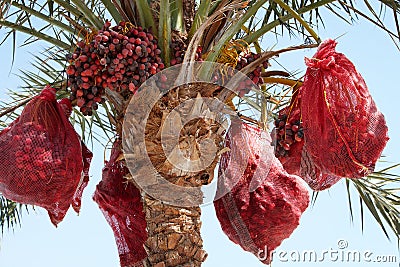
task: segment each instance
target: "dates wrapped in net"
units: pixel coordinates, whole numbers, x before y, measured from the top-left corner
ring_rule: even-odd
[[[19,117],[0,133],[0,180],[0,192],[7,198],[21,203],[39,206],[46,209],[53,224],[57,225],[64,217],[71,204],[76,211],[79,211],[82,193],[88,179],[88,171],[92,154],[83,144],[69,121],[68,117],[71,112],[71,106],[69,102],[62,101],[56,102],[55,89],[47,86],[40,94],[32,99],[26,106]]]
[[[306,59],[307,69],[303,85],[300,90],[301,98],[300,108],[304,130],[304,144],[302,152],[301,175],[307,183],[314,187],[329,179],[334,180],[338,177],[359,178],[369,175],[374,169],[376,162],[379,158],[388,140],[388,129],[383,115],[378,109],[369,92],[364,80],[350,60],[344,55],[335,51],[336,41],[332,40],[326,40],[320,46],[316,54],[310,59]]]
[[[289,175],[275,156],[270,144],[271,140],[267,133],[260,129],[243,123],[233,124],[227,133],[226,145],[230,150],[222,155],[219,170],[219,177],[217,193],[217,198],[214,202],[217,216],[223,230],[230,240],[239,245],[245,250],[254,254],[265,264],[270,264],[272,251],[281,244],[283,240],[289,237],[299,224],[300,217],[308,206],[309,200],[309,195],[307,190],[300,178],[294,175]],[[238,164],[246,159],[244,169]]]
[[[119,158],[122,155],[120,139],[114,143],[110,158],[103,169],[102,180],[97,186],[93,199],[98,205],[114,233],[120,259],[120,263],[122,267],[136,267],[143,266],[143,261],[147,256],[146,252],[144,248],[144,244],[147,238],[145,214],[143,211],[143,204],[141,200],[141,195],[139,189],[132,183],[126,181],[125,176],[129,174],[129,171],[124,160]]]

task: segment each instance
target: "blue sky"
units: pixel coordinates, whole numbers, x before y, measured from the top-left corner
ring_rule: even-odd
[[[101,169],[103,165],[103,149],[99,146],[94,148],[95,155],[91,170],[91,181],[84,194],[81,213],[78,217],[71,209],[64,220],[57,228],[52,226],[45,211],[39,208],[24,216],[22,227],[5,233],[1,241],[0,256],[0,267],[68,267],[119,267],[118,255],[112,232],[97,206],[91,199],[96,185],[101,180]],[[355,266],[388,267],[399,266],[400,259],[396,240],[394,236],[388,241],[377,224],[367,211],[365,215],[364,232],[361,228],[357,197],[353,199],[356,207],[354,223],[350,222],[345,186],[342,181],[328,191],[320,193],[316,205],[305,212],[297,229],[277,250],[284,252],[314,250],[319,255],[328,250],[338,250],[338,240],[347,240],[348,249],[363,252],[371,252],[373,256],[386,255],[397,255],[397,263],[353,263],[325,261],[321,263],[282,262],[278,259],[272,263],[274,267],[292,266],[296,267],[311,266]],[[320,28],[318,32],[323,39],[334,38],[346,34],[339,39],[337,50],[346,54],[353,62],[366,81],[371,93],[380,109],[385,115],[389,129],[390,140],[384,152],[387,162],[400,162],[399,152],[400,144],[400,122],[398,114],[400,94],[398,78],[400,54],[390,39],[384,32],[365,22],[358,22],[352,26],[328,18],[326,29]],[[252,255],[241,250],[239,246],[232,244],[223,233],[216,218],[213,205],[203,207],[203,229],[204,245],[209,255],[203,267],[215,267],[264,266]],[[0,89],[2,93],[6,88],[14,89],[21,83],[13,74],[9,75],[11,59],[10,42],[0,47],[0,61],[2,65],[0,72]],[[304,70],[304,56],[311,57],[316,50],[307,50],[288,53],[281,56],[278,61],[290,69]],[[12,73],[16,73],[19,68],[24,68],[32,57],[27,53],[37,50],[35,45],[18,51]],[[293,39],[285,40],[276,47],[299,44],[301,40]],[[265,44],[269,47],[276,46],[276,39],[272,35],[266,37]],[[273,63],[272,69],[280,67]],[[0,31],[0,37],[4,32]]]

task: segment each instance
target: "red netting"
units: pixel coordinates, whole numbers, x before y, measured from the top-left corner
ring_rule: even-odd
[[[78,213],[79,213],[81,205],[81,201],[84,189],[85,189],[89,182],[89,171],[90,165],[93,155],[93,154],[86,146],[82,141],[81,143],[82,150],[83,166],[83,174],[81,180],[77,189],[73,197],[72,206],[74,210]]]
[[[301,88],[301,110],[305,141],[303,149],[301,166],[302,177],[310,184],[320,184],[321,174],[326,177],[336,177],[358,178],[366,176],[372,172],[378,159],[388,140],[387,129],[384,117],[378,110],[367,88],[365,82],[352,63],[342,54],[335,51],[336,41],[328,40],[321,44],[316,54],[310,59],[306,59],[307,69],[303,86]]]
[[[83,170],[81,180],[77,189],[73,197],[72,206],[74,210],[78,213],[79,213],[81,205],[81,201],[84,189],[85,189],[88,184],[89,180],[89,172],[91,161],[93,157],[93,153],[88,149],[84,142],[81,142],[82,155],[83,163]],[[72,107],[71,102],[69,99],[65,98],[57,102],[62,110],[66,116],[68,119],[72,113]]]
[[[97,186],[93,199],[99,206],[109,224],[112,227],[117,245],[120,258],[120,263],[122,267],[136,267],[143,266],[143,261],[147,256],[144,247],[144,243],[147,239],[146,223],[140,191],[132,184],[124,180],[124,176],[130,173],[124,161],[118,159],[121,155],[121,142],[119,140],[114,143],[109,162],[108,162],[103,170],[102,180]]]
[[[300,102],[300,98],[296,92],[293,97],[290,105],[279,112],[278,118],[275,123],[275,127],[273,131],[274,140],[276,148],[275,150],[275,154],[282,164],[285,170],[290,174],[302,176],[302,170],[301,166],[302,158],[302,153],[304,145],[304,131],[303,124],[301,120]],[[316,165],[314,165],[307,168],[313,168],[314,179],[307,179],[308,175],[304,175],[305,179],[313,190],[320,191],[329,188],[340,180],[341,177],[322,172]],[[307,154],[303,155],[306,159]],[[302,161],[304,163],[310,161]]]
[[[296,97],[296,101],[291,102],[291,105],[281,110],[275,123],[275,127],[273,131],[273,140],[275,143],[275,154],[282,164],[284,168],[289,174],[300,175],[301,152],[304,144],[304,134],[298,100]]]
[[[300,152],[301,158],[301,176],[308,184],[313,190],[317,191],[321,191],[329,188],[335,184],[341,179],[343,178],[326,172],[322,170],[316,164],[312,164],[312,160],[308,158],[309,156],[305,151]],[[309,165],[303,165],[305,164],[311,164]],[[312,176],[309,176],[311,172]]]
[[[289,237],[299,223],[300,216],[308,206],[309,200],[308,192],[299,177],[287,174],[278,159],[274,157],[271,149],[270,140],[266,143],[264,137],[268,134],[261,130],[243,123],[238,125],[232,125],[226,136],[226,146],[232,150],[223,154],[220,161],[218,187],[217,192],[231,186],[233,181],[237,181],[228,193],[214,202],[217,216],[223,230],[230,240],[239,245],[245,250],[255,254],[263,263],[270,264],[272,251],[285,239]],[[235,161],[233,151],[244,147],[250,147],[251,149],[245,170],[238,178],[231,175],[236,173],[236,165],[230,163]],[[264,173],[264,177],[258,187],[251,191],[251,184],[258,173]],[[263,156],[263,151],[271,151],[267,157]],[[248,139],[242,138],[244,137],[252,136]]]
[[[78,210],[80,205],[80,195],[76,194],[78,187],[82,189],[82,176],[83,164],[81,146],[81,142],[79,137],[65,115],[62,105],[56,103],[55,92],[54,88],[46,87],[40,94],[28,103],[18,118],[8,127],[0,133],[0,176],[0,191],[7,198],[22,203],[36,205],[47,209],[52,223],[56,225],[62,220],[71,204]],[[85,151],[85,162],[89,164],[91,157],[91,153]]]

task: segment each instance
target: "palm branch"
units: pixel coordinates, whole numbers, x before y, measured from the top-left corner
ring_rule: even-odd
[[[5,229],[14,229],[16,225],[20,225],[21,221],[21,218],[23,210],[24,210],[28,211],[28,207],[25,205],[14,202],[5,198],[0,194],[0,226],[2,234],[3,234]]]
[[[359,202],[361,206],[360,210],[361,214],[360,214],[362,225],[363,227],[364,213],[364,206],[368,209],[375,219],[385,234],[388,239],[389,237],[389,233],[387,229],[389,227],[398,239],[400,235],[400,226],[399,222],[400,212],[400,203],[399,188],[400,176],[391,172],[400,165],[397,164],[387,168],[374,172],[366,178],[357,180],[350,179],[346,180],[346,186],[348,194],[350,215],[353,220],[353,211],[351,199],[351,185],[356,189],[359,195]]]
[[[47,43],[49,47],[41,56],[35,55],[30,70],[20,70],[20,77],[24,84],[20,89],[9,92],[10,100],[1,104],[2,125],[4,126],[18,115],[22,107],[45,84],[52,84],[59,89],[58,98],[69,94],[64,88],[66,84],[64,55],[74,50],[77,41],[87,38],[102,27],[107,18],[117,24],[121,20],[131,21],[134,25],[150,28],[158,39],[164,61],[168,67],[171,59],[169,51],[174,32],[190,41],[185,58],[195,57],[191,51],[200,44],[207,52],[205,60],[213,62],[217,61],[227,44],[233,40],[242,40],[259,53],[264,52],[265,59],[277,54],[262,51],[260,44],[266,34],[301,36],[306,44],[321,42],[314,29],[324,25],[324,18],[321,14],[321,9],[325,9],[333,13],[348,24],[357,19],[365,19],[384,30],[397,46],[400,38],[400,33],[397,15],[400,10],[399,4],[395,1],[364,2],[333,0],[305,1],[263,0],[242,2],[242,1],[200,0],[194,14],[195,1],[176,1],[115,0],[54,0],[50,1],[38,0],[5,0],[0,5],[0,26],[7,31],[2,42],[11,37],[14,53],[16,48],[16,33],[23,33],[26,38],[22,45],[28,45],[40,41]],[[383,219],[399,238],[398,186],[399,178],[385,169],[363,180],[351,180],[361,199],[387,234]],[[102,144],[101,138],[111,139],[115,134],[124,109],[122,102],[109,91],[106,96],[109,101],[89,119],[75,108],[72,119],[81,129],[83,136],[88,136]],[[281,86],[277,81],[263,87],[262,90],[236,102],[236,108],[240,111],[253,110],[253,114],[248,119],[263,122],[265,126],[274,116],[281,106],[289,101],[291,86]],[[12,201],[2,200],[7,204],[0,207],[1,214],[7,214],[1,225],[11,227],[20,219],[18,205]],[[173,216],[165,216],[164,210],[184,211],[179,208],[166,205],[146,196],[145,204],[151,216],[158,216],[164,213],[165,220],[178,219]],[[183,212],[195,214],[193,224],[198,225],[200,213],[198,207]],[[155,252],[159,244],[149,242],[148,249],[154,259],[160,255]],[[384,14],[381,10],[392,12],[394,23],[387,23],[383,18]],[[193,246],[198,248],[199,254],[203,253],[201,240]],[[150,227],[150,238],[157,238],[158,234]],[[158,139],[150,139],[149,142],[157,143]],[[161,236],[168,241],[169,235]],[[346,183],[350,189],[350,180]],[[393,30],[388,25],[395,25]],[[295,77],[295,73],[288,75]]]

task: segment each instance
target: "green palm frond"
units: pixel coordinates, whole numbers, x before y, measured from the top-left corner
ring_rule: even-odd
[[[264,1],[259,1],[250,1],[247,6],[236,12],[225,13],[227,27],[219,27],[221,35],[209,59],[215,58],[221,48],[221,44],[227,41],[228,37],[238,34],[249,43],[257,42],[265,33],[276,32],[276,27],[281,27],[282,31],[286,30],[293,35],[303,35],[306,41],[310,37],[319,40],[313,29],[324,23],[323,18],[319,10],[325,8],[349,23],[359,18],[363,18],[387,31],[392,38],[399,41],[400,27],[397,16],[400,10],[400,5],[395,1],[383,0],[371,3],[367,1],[362,2],[335,0],[301,1],[286,0]],[[74,0],[70,1],[60,0],[48,1],[42,0],[18,1],[6,0],[2,3],[0,15],[0,25],[11,30],[5,37],[15,36],[12,32],[21,31],[35,38],[32,40],[42,39],[65,49],[77,38],[81,30],[78,25],[84,29],[100,29],[107,17],[112,17],[117,22],[127,16],[121,7],[125,7],[126,11],[131,10],[136,11],[139,19],[129,17],[131,21],[139,25],[152,28],[155,34],[158,29],[153,19],[154,15],[161,15],[158,11],[151,8],[147,1],[140,0],[130,1],[106,0]],[[206,16],[218,11],[218,7],[223,1],[201,1],[190,35],[192,36],[200,23],[204,21]],[[182,16],[175,16],[180,12],[176,12],[179,1],[171,1],[173,10],[167,15],[173,18],[171,22],[173,27],[177,26]],[[392,12],[395,29],[389,29],[383,18],[385,11]],[[241,27],[246,21],[250,32],[244,33]],[[215,32],[216,37],[220,32]],[[225,1],[225,5],[230,3]]]
[[[5,229],[14,229],[16,225],[20,225],[21,221],[22,210],[26,210],[28,213],[28,206],[14,202],[5,198],[0,194],[0,225],[1,233],[3,234]]]
[[[346,186],[348,195],[350,214],[352,219],[354,218],[353,209],[351,201],[351,188],[350,183],[356,189],[359,195],[362,225],[364,220],[363,207],[367,207],[387,237],[389,238],[388,227],[391,229],[398,239],[400,238],[400,175],[394,174],[389,171],[400,166],[399,163],[388,168],[374,172],[366,178],[362,179],[350,179],[346,180]]]
[[[173,30],[183,33],[187,31],[186,30],[184,19],[183,0],[172,0],[171,2],[170,0],[171,10],[171,26]]]
[[[108,0],[89,0],[85,1],[79,0],[68,1],[64,0],[54,0],[52,5],[48,5],[48,1],[40,0],[22,1],[24,0],[4,0],[3,6],[0,13],[0,28],[3,27],[9,30],[4,39],[16,36],[10,33],[20,32],[24,33],[28,36],[24,43],[30,43],[39,40],[43,40],[62,49],[70,49],[72,44],[79,38],[83,38],[86,31],[101,29],[106,18],[109,14],[109,12],[119,19]],[[103,6],[103,2],[107,4]]]
[[[37,89],[33,88],[28,88],[22,89],[16,91],[12,90],[8,90],[6,93],[9,99],[0,101],[0,121],[2,128],[6,127],[9,123],[17,118],[22,109],[28,102],[30,100],[41,91]]]
[[[277,34],[277,28],[280,28],[282,35],[286,30],[290,35],[303,36],[306,41],[311,37],[315,38],[313,30],[321,25],[324,26],[324,18],[321,14],[320,9],[323,8],[332,12],[339,18],[348,23],[362,18],[386,31],[397,43],[400,39],[400,25],[398,19],[398,15],[400,11],[400,4],[395,1],[390,1],[386,0],[373,2],[367,1],[362,1],[358,2],[354,1],[330,0],[308,1],[298,1],[279,0],[275,1],[269,1],[260,9],[255,13],[251,11],[253,17],[250,20],[249,27],[250,33],[241,32],[242,38],[251,43],[257,40],[270,31]],[[384,17],[387,12],[393,13],[393,21],[384,20]],[[246,9],[246,13],[252,6],[259,1],[251,1],[249,5]]]
[[[157,37],[158,33],[158,30],[155,23],[153,15],[154,10],[152,10],[147,0],[135,0],[134,3],[138,11],[139,21],[139,25],[144,27],[147,28],[151,28],[153,32]]]
[[[249,27],[249,33],[244,33],[243,39],[249,43],[253,43],[270,31],[277,35],[276,28],[280,27],[282,32],[286,31],[291,35],[297,35],[304,36],[304,40],[310,37],[319,40],[312,27],[316,27],[321,21],[318,9],[322,7],[326,6],[335,1],[336,0],[321,0],[319,1],[301,1],[301,4],[296,3],[299,1],[270,1],[264,6],[265,10],[259,11],[254,16],[253,23]],[[281,5],[277,4],[280,2]]]
[[[212,6],[212,4],[211,0],[201,0],[198,8],[195,15],[191,29],[189,31],[189,37],[192,37],[194,33],[198,30],[200,26],[206,19],[209,13],[209,11]]]
[[[161,55],[167,67],[168,66],[170,65],[170,57],[169,59],[170,54],[171,32],[171,24],[170,5],[170,1],[168,0],[160,0],[160,7],[159,24],[158,35],[159,45],[162,51]]]
[[[120,7],[119,4],[120,3],[112,3],[116,1],[106,0],[101,0],[102,3],[107,10],[110,15],[111,15],[115,22],[119,22],[123,20],[123,16],[119,11],[117,7],[117,6]]]
[[[259,0],[245,12],[242,12],[239,16],[235,17],[235,20],[231,23],[230,27],[225,28],[223,34],[217,41],[212,50],[208,55],[206,59],[208,61],[215,62],[221,51],[226,43],[230,41],[235,35],[236,33],[241,31],[242,27],[251,17],[257,13],[260,9],[267,1],[265,0]]]

